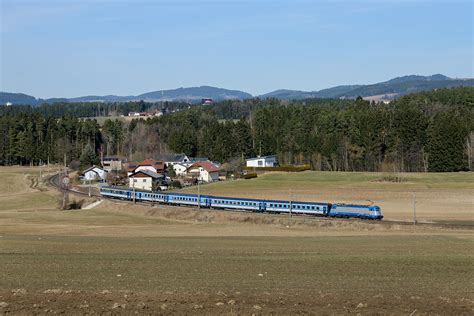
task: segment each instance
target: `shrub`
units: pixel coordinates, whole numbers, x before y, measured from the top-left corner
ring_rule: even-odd
[[[310,165],[292,166],[294,165],[281,165],[283,166],[273,167],[245,167],[245,170],[256,171],[274,171],[293,172],[300,172],[308,170],[310,170]]]
[[[248,173],[244,175],[243,174],[242,178],[247,179],[257,178],[257,173]]]

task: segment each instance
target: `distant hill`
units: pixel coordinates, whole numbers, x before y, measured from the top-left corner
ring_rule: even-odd
[[[71,98],[61,98],[39,99],[25,94],[17,93],[0,92],[0,104],[5,104],[9,102],[13,104],[25,104],[36,105],[44,103],[67,102],[116,102],[137,101],[142,100],[151,102],[156,101],[180,101],[194,103],[200,102],[204,98],[210,98],[216,101],[235,99],[243,99],[252,98],[252,94],[237,90],[231,90],[207,86],[182,88],[170,90],[160,90],[146,93],[135,96],[120,96],[114,95],[98,96],[94,95]]]
[[[390,95],[390,98],[394,98],[403,95],[415,92],[432,90],[441,88],[445,88],[461,86],[474,86],[474,79],[452,79],[439,74],[438,75],[428,76],[407,76],[395,78],[385,82],[369,85],[365,85],[349,91],[340,94],[336,97],[343,98],[354,98],[358,96],[367,97],[382,95]]]
[[[149,101],[159,101],[163,100],[176,101],[185,101],[194,102],[199,101],[203,98],[211,98],[217,101],[233,99],[245,99],[252,98],[252,94],[237,90],[231,90],[207,86],[202,86],[198,87],[181,88],[170,90],[160,90],[139,95],[136,98],[140,100]]]
[[[431,76],[412,75],[395,78],[384,82],[368,85],[343,85],[317,91],[310,92],[294,90],[278,90],[259,96],[265,98],[274,97],[284,99],[300,99],[316,97],[319,98],[355,98],[358,96],[369,98],[379,96],[379,99],[391,99],[414,92],[434,90],[435,89],[462,86],[474,86],[474,79],[453,79],[441,74],[436,74]]]
[[[4,105],[5,104],[9,103],[16,104],[25,104],[36,105],[40,102],[35,97],[21,93],[16,93],[0,92],[0,104]]]
[[[384,82],[367,85],[341,85],[317,91],[311,91],[291,90],[283,89],[264,94],[259,96],[261,98],[296,99],[317,98],[347,98],[351,99],[361,96],[367,99],[378,100],[387,100],[396,98],[400,96],[414,92],[427,91],[435,89],[462,86],[474,86],[474,79],[470,78],[466,79],[456,79],[450,78],[441,74],[437,74],[429,76],[411,75],[394,78]],[[216,101],[235,99],[246,99],[254,97],[251,94],[237,90],[232,90],[208,86],[182,88],[167,90],[159,90],[145,93],[135,96],[124,96],[110,95],[100,96],[92,95],[73,98],[64,98],[38,99],[32,96],[20,93],[16,93],[0,92],[0,104],[5,104],[9,102],[13,104],[24,104],[37,105],[43,103],[66,102],[116,102],[137,101],[142,100],[151,102],[158,101],[180,101],[192,103],[196,103],[205,98],[211,98]]]
[[[298,99],[311,98],[316,97],[313,92],[309,92],[297,90],[295,90],[279,89],[259,96],[261,98],[268,98],[289,99]]]

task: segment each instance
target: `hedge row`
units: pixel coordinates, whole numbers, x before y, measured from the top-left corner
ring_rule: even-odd
[[[257,173],[248,173],[244,175],[242,175],[242,178],[247,179],[257,178]]]
[[[291,165],[281,165],[283,166],[273,167],[244,167],[245,170],[254,171],[275,171],[294,172],[299,172],[303,171],[310,170],[310,165],[293,166]]]

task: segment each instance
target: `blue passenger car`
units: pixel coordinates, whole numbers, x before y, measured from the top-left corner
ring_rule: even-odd
[[[172,192],[154,192],[135,190],[128,188],[120,188],[103,186],[100,190],[101,194],[106,197],[130,200],[154,202],[163,203],[173,205],[180,205],[199,206],[205,208],[211,208],[248,211],[257,212],[280,213],[305,214],[320,216],[373,219],[383,219],[379,206],[373,205],[364,205],[316,202],[289,201],[281,200],[269,200],[202,195]]]

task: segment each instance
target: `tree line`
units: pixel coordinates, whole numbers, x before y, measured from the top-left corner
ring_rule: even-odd
[[[130,160],[137,160],[169,152],[185,153],[190,156],[204,156],[223,162],[241,160],[252,156],[276,154],[282,164],[310,164],[313,170],[352,171],[463,171],[472,169],[472,145],[474,141],[474,88],[465,87],[410,94],[388,104],[369,102],[359,98],[351,100],[310,99],[298,101],[285,101],[270,99],[231,100],[204,106],[177,105],[179,111],[150,119],[136,119],[130,122],[108,120],[100,127],[95,119],[83,119],[83,108],[94,105],[57,104],[36,108],[0,107],[0,164],[37,164],[41,162],[61,162],[66,155],[68,161],[79,161],[86,165],[96,160],[102,150],[103,155],[117,155]],[[101,105],[110,109],[115,105]],[[153,106],[143,102],[144,107]]]

